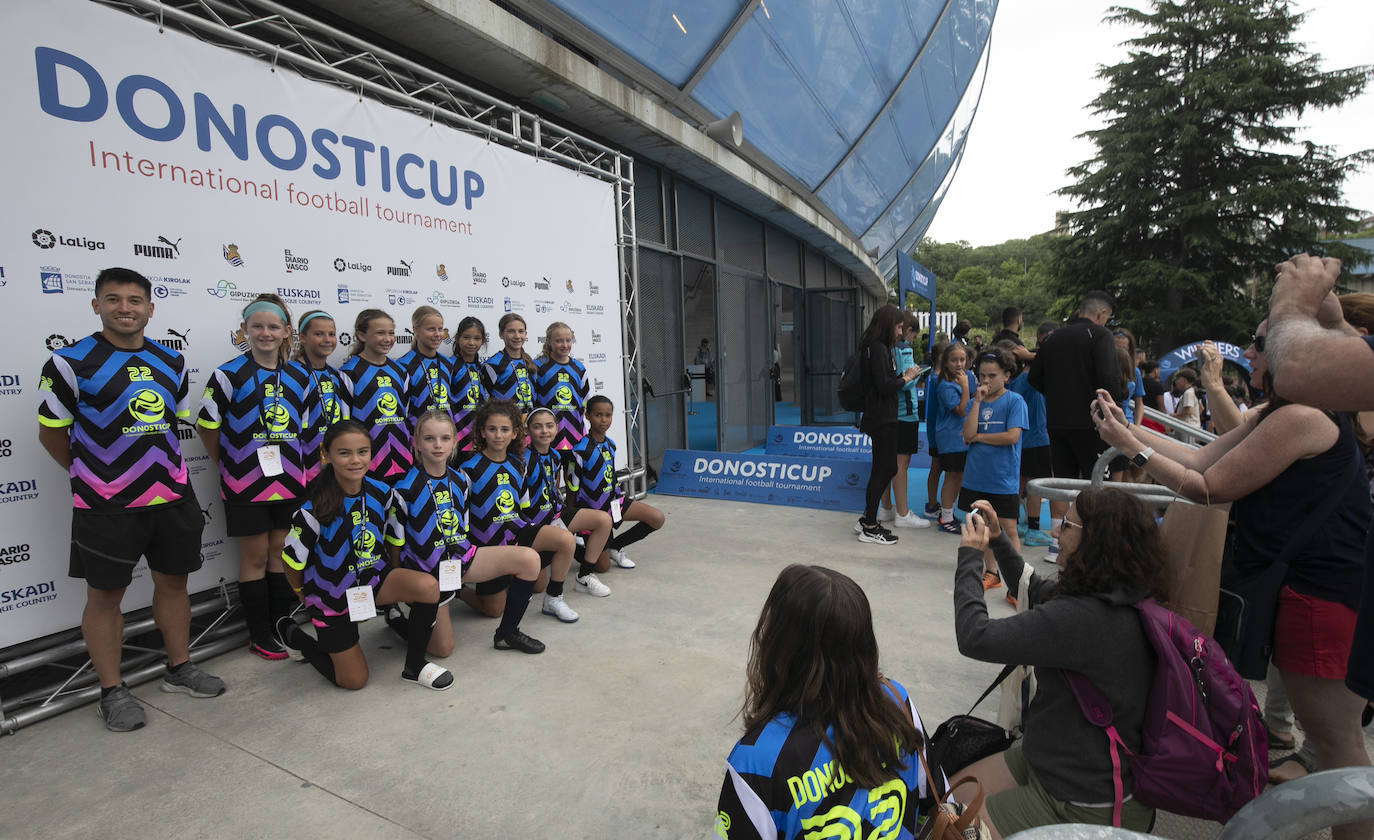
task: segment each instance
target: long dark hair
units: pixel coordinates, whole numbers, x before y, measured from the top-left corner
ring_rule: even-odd
[[[307,497],[315,517],[322,525],[342,515],[344,494],[335,476],[332,464],[326,464],[312,481],[307,491]],[[326,453],[336,439],[342,435],[348,433],[358,433],[370,438],[368,429],[359,422],[351,419],[344,419],[330,425],[324,435],[321,448]]]
[[[889,348],[893,345],[895,328],[903,323],[903,310],[892,304],[884,304],[873,315],[869,324],[861,336],[859,342],[859,348],[876,341]]]
[[[840,766],[859,784],[872,788],[891,778],[896,768],[906,766],[901,757],[919,750],[921,739],[905,709],[886,694],[878,666],[878,651],[870,605],[862,589],[851,578],[828,568],[795,564],[787,566],[779,575],[763,607],[751,641],[742,717],[746,730],[752,730],[781,713],[795,714],[799,725],[809,725],[818,738],[829,744]]]
[[[353,345],[350,349],[350,355],[361,355],[365,346],[361,335],[369,330],[372,321],[383,318],[396,322],[389,314],[380,309],[370,308],[361,311],[355,319]]]
[[[480,406],[474,414],[473,433],[476,447],[479,452],[485,451],[486,445],[484,430],[485,424],[492,416],[503,415],[510,419],[514,436],[507,448],[507,453],[518,457],[522,455],[524,447],[523,440],[525,434],[521,412],[514,402],[506,400],[489,400]]]
[[[1063,569],[1058,575],[1057,596],[1106,594],[1118,590],[1141,597],[1148,595],[1162,600],[1167,594],[1165,556],[1155,520],[1145,505],[1132,495],[1120,489],[1107,487],[1080,491],[1073,504],[1082,526],[1082,535],[1078,546],[1065,556]]]
[[[526,326],[527,332],[527,341],[529,337],[528,330],[528,325],[524,318],[517,313],[509,312],[502,316],[498,322],[498,334],[503,333],[506,326],[512,322],[517,321]],[[536,366],[534,361],[522,344],[521,351],[521,361],[523,365],[530,374],[536,373]],[[502,336],[503,347],[501,353],[505,354],[504,337]]]
[[[455,358],[459,361],[466,363],[462,355],[462,351],[458,343],[459,337],[469,329],[475,327],[482,335],[482,348],[488,344],[489,336],[483,322],[475,316],[465,316],[458,324],[456,331],[452,334]],[[481,362],[480,350],[474,354],[474,362]]]

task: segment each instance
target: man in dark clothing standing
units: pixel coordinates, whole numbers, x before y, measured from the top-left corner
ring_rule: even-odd
[[[1121,377],[1115,340],[1105,326],[1114,311],[1114,300],[1105,291],[1090,291],[1083,297],[1075,317],[1056,330],[1039,345],[1028,374],[1029,384],[1044,395],[1053,475],[1059,478],[1089,479],[1097,458],[1106,448],[1097,433],[1088,411],[1098,389],[1107,390],[1118,403],[1125,398],[1126,390]],[[1058,528],[1062,522],[1068,503],[1051,501],[1051,530]],[[1052,540],[1047,560],[1053,563],[1058,553],[1057,540]]]
[[[1035,353],[1027,349],[1018,334],[1023,325],[1023,313],[1018,307],[1010,306],[1003,309],[1001,314],[1002,330],[993,337],[992,344],[1002,341],[1008,341],[1016,345],[1013,354],[1018,361],[1027,362],[1034,359]]]

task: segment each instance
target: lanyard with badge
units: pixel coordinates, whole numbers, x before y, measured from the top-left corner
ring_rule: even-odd
[[[605,463],[603,473],[609,473],[606,478],[607,492],[612,494],[609,512],[614,526],[618,526],[623,518],[623,506],[622,499],[615,494],[614,471],[614,457],[607,441],[597,444]]]
[[[439,377],[440,360],[436,357],[431,360],[432,364],[424,365],[425,374],[427,379],[432,402],[432,409],[445,411],[449,410],[449,402]]]
[[[444,551],[438,566],[439,589],[443,592],[451,592],[461,589],[461,557],[454,555],[452,537],[458,529],[458,516],[453,502],[454,490],[447,474],[442,481],[443,488],[446,492],[445,502],[441,504],[440,493],[436,491],[435,481],[427,476],[426,479],[435,508],[435,523],[444,541]],[[449,526],[445,525],[446,514],[453,524]]]
[[[355,585],[348,588],[346,592],[349,619],[353,622],[366,621],[376,616],[376,606],[372,584],[358,585],[360,566],[366,561],[365,569],[375,571],[376,552],[376,539],[368,528],[368,519],[364,492],[357,498],[357,508],[350,512],[351,536],[350,549],[355,561]],[[363,543],[366,554],[359,554],[359,543]]]
[[[272,401],[270,407],[266,407],[266,395],[257,401],[259,417],[263,427],[266,440],[270,440],[274,430],[274,421],[282,411],[281,392],[281,371],[280,366],[275,371],[275,377],[271,387]],[[256,450],[258,462],[264,476],[270,477],[282,475],[284,471],[279,444],[265,443]],[[256,371],[254,374],[255,390],[258,383]],[[289,425],[289,416],[286,421]],[[264,380],[263,385],[267,384]]]
[[[337,393],[338,383],[330,376],[321,377],[318,372],[312,368],[310,372],[313,386],[320,398],[322,416],[324,420],[322,427],[326,427],[341,419],[337,399]],[[323,383],[326,379],[331,385],[331,391],[327,393],[323,388]]]

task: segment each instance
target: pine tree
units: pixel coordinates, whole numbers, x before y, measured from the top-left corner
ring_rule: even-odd
[[[1344,178],[1374,157],[1370,150],[1343,157],[1303,137],[1301,119],[1308,110],[1335,107],[1359,95],[1374,73],[1369,66],[1322,72],[1318,58],[1292,39],[1301,19],[1284,0],[1151,0],[1146,10],[1113,6],[1105,20],[1138,28],[1144,33],[1126,41],[1128,59],[1098,71],[1107,88],[1091,104],[1106,126],[1086,133],[1097,149],[1094,158],[1068,170],[1076,182],[1059,192],[1077,200],[1079,210],[1068,214],[1070,235],[1060,242],[1056,257],[1057,293],[1071,296],[1091,288],[1106,288],[1118,295],[1118,317],[1160,351],[1207,336],[1233,340],[1249,334],[1265,310],[1276,263],[1299,251],[1341,254],[1338,248],[1323,248],[1318,239],[1353,229],[1356,210],[1341,204]]]

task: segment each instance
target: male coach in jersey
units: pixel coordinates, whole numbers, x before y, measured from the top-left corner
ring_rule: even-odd
[[[161,690],[205,699],[223,694],[226,685],[189,661],[190,609],[186,576],[199,568],[203,518],[195,499],[176,433],[178,419],[190,418],[186,363],[181,355],[143,335],[154,308],[149,280],[128,268],[107,268],[97,277],[92,308],[103,328],[69,347],[56,350],[42,370],[39,439],[44,448],[69,474],[74,508],[69,575],[87,581],[87,599],[82,618],[82,633],[102,690],[98,711],[110,731],[128,731],[144,727],[147,715],[121,679],[122,598],[139,558],[146,555],[154,586],[152,610],[168,656]]]

